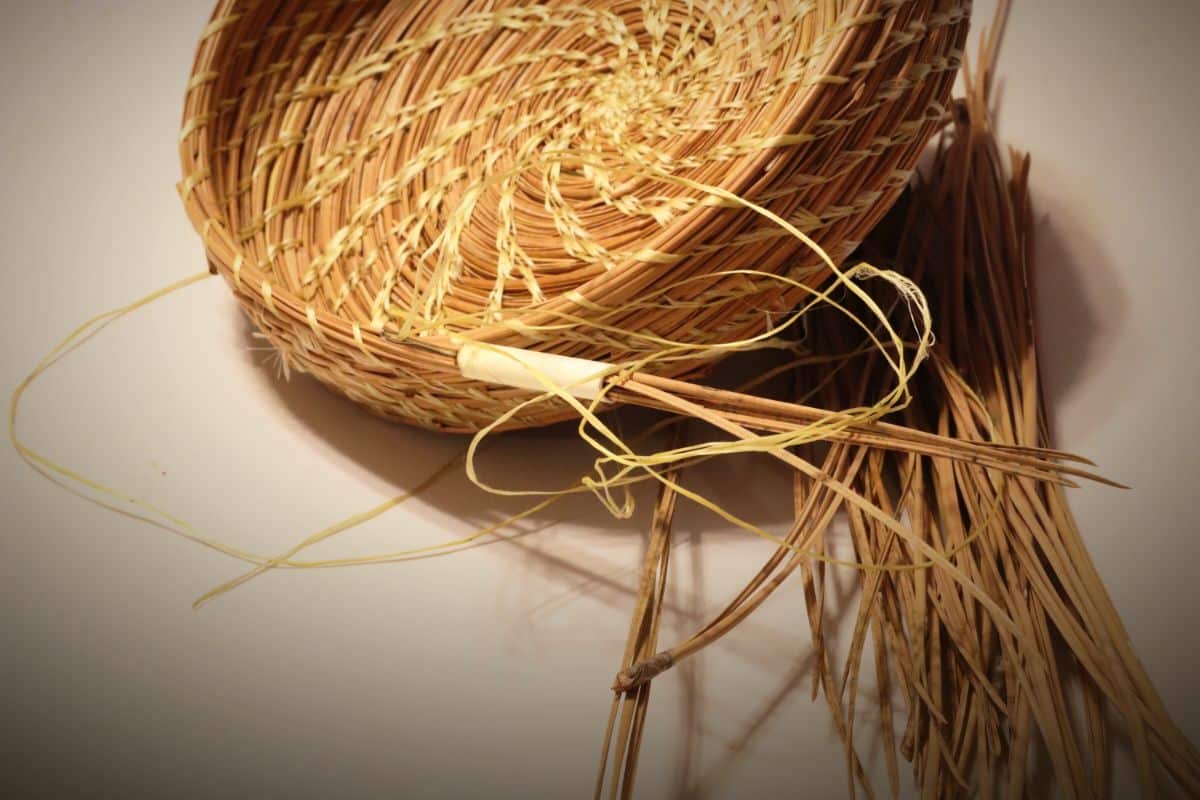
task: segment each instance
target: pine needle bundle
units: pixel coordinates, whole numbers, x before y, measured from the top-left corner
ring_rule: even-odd
[[[814,650],[813,692],[822,694],[847,753],[848,795],[876,796],[859,754],[858,740],[881,739],[892,797],[900,792],[900,759],[909,762],[922,797],[1026,797],[1053,786],[1067,798],[1107,798],[1115,743],[1119,737],[1131,746],[1143,795],[1156,796],[1165,774],[1188,795],[1200,795],[1200,753],[1176,727],[1139,661],[1090,557],[1061,485],[934,456],[839,443],[823,450],[821,469],[909,526],[945,558],[938,563],[810,478],[795,475],[795,523],[782,546],[727,608],[691,638],[660,652],[628,660],[614,687],[625,696],[618,757],[610,781],[613,796],[630,796],[636,761],[650,679],[729,632],[793,574],[803,581]],[[1051,447],[1038,368],[1035,323],[1033,213],[1029,189],[1030,157],[1017,151],[1002,154],[992,123],[990,90],[1001,24],[983,36],[977,65],[928,166],[858,255],[902,270],[926,290],[937,325],[937,343],[914,388],[914,401],[896,416],[907,427],[965,441],[1012,447]],[[878,353],[862,346],[861,332],[831,314],[808,325],[812,351],[828,355],[794,373],[798,393],[819,385],[821,405],[841,408],[861,403],[888,374]],[[846,663],[834,664],[827,641],[826,572],[840,564],[860,575],[857,613]],[[660,601],[671,498],[663,493],[647,559],[662,559],[643,581],[643,594]],[[878,730],[855,733],[864,676],[874,677],[878,700]],[[847,535],[857,563],[847,565],[830,556],[830,539]],[[642,601],[635,616],[643,643],[653,644],[654,619]],[[1049,779],[1034,768],[1042,760],[1049,764]],[[833,525],[844,513],[846,530]]]

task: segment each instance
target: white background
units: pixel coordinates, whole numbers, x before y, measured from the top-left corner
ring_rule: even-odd
[[[564,503],[517,529],[525,535],[439,559],[352,569],[273,573],[194,613],[192,599],[242,570],[237,562],[75,497],[42,479],[6,449],[0,458],[0,758],[4,781],[31,780],[40,794],[327,797],[579,797],[590,793],[614,673],[623,647],[651,496],[631,522],[611,521],[590,498]],[[1005,140],[1034,154],[1033,188],[1039,213],[1042,352],[1059,444],[1092,457],[1130,492],[1088,486],[1071,494],[1089,547],[1152,677],[1192,740],[1200,738],[1193,659],[1200,647],[1196,624],[1197,320],[1200,297],[1196,67],[1196,3],[1057,2],[1018,2],[1001,58],[1001,129]],[[412,485],[466,443],[377,421],[305,379],[276,382],[220,281],[202,283],[112,326],[29,392],[22,423],[29,444],[248,549],[270,553]],[[203,254],[174,193],[179,108],[196,38],[210,13],[206,2],[55,2],[5,3],[0,46],[0,385],[7,393],[51,346],[83,319],[203,268]],[[640,776],[640,797],[681,797],[682,775],[713,797],[844,794],[842,751],[822,703],[809,702],[802,595],[790,585],[742,628],[688,666],[656,682]],[[696,628],[759,566],[769,547],[690,508],[679,515],[675,584],[662,637],[667,644]],[[424,496],[315,552],[368,553],[449,539],[521,507],[478,494],[457,474]],[[584,460],[570,429],[508,436],[483,463],[508,486],[553,486]],[[700,488],[779,527],[789,514],[788,477],[766,462],[739,458],[705,473]],[[687,728],[696,730],[690,766],[684,756]],[[980,2],[976,26],[990,18],[992,3]]]

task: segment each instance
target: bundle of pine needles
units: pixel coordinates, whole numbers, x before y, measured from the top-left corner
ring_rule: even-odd
[[[1187,794],[1200,794],[1200,755],[1173,723],[1135,654],[1092,562],[1059,483],[1003,473],[963,461],[836,441],[822,452],[820,468],[906,524],[945,559],[935,560],[829,490],[827,483],[795,474],[795,522],[785,542],[727,608],[691,638],[656,654],[657,616],[665,583],[673,498],[664,490],[655,519],[640,597],[606,739],[617,739],[610,796],[631,796],[652,678],[732,629],[795,572],[803,582],[814,650],[813,692],[823,694],[846,750],[850,793],[875,796],[855,743],[865,654],[872,653],[880,728],[892,796],[899,793],[900,756],[910,762],[923,797],[1023,797],[1035,789],[1034,762],[1048,760],[1056,788],[1067,798],[1108,796],[1116,717],[1134,755],[1142,792],[1153,797],[1164,770]],[[926,171],[862,250],[872,262],[893,264],[917,281],[931,299],[939,342],[898,422],[966,442],[1047,448],[1049,438],[1039,378],[1034,320],[1033,222],[1027,154],[1000,152],[989,108],[998,27],[983,37],[976,74],[965,73],[967,87]],[[830,316],[809,322],[807,345],[817,353],[838,354],[842,367],[831,372],[828,359],[796,371],[797,390],[809,397],[815,386],[825,408],[854,407],[888,379],[878,351],[855,347],[862,333]],[[827,639],[826,576],[838,513],[843,511],[860,578],[859,602],[847,661],[836,666]],[[602,795],[607,743],[596,796]]]

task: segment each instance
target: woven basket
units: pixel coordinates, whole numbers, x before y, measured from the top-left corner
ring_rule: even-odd
[[[474,432],[531,394],[462,377],[454,356],[465,339],[619,363],[646,356],[655,337],[698,344],[728,342],[760,333],[774,314],[794,306],[803,290],[728,271],[747,268],[818,285],[827,274],[812,251],[764,216],[703,189],[714,186],[766,207],[805,231],[837,260],[845,257],[895,200],[929,137],[941,123],[968,26],[967,0],[885,0],[728,3],[678,0],[528,4],[477,0],[308,2],[284,0],[221,0],[201,38],[185,105],[180,192],[210,258],[252,320],[289,362],[379,414],[433,429]],[[550,401],[523,409],[505,427],[547,424],[572,413],[565,404]],[[659,362],[653,369],[674,377],[697,375],[712,359]]]

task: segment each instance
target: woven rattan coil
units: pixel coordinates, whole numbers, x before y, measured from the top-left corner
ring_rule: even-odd
[[[756,211],[706,189],[712,187],[760,205],[804,231],[836,260],[845,257],[895,200],[931,133],[941,124],[966,33],[970,5],[964,0],[877,0],[804,2],[669,0],[529,4],[478,0],[298,2],[289,0],[221,0],[202,36],[185,102],[180,190],[213,269],[225,277],[247,314],[293,367],[310,373],[377,413],[433,429],[478,431],[530,393],[464,378],[454,358],[462,340],[474,340],[619,364],[643,357],[658,339],[711,345],[755,335],[798,300],[803,288],[730,271],[748,268],[816,286],[828,272],[810,248]],[[558,402],[525,407],[505,427],[546,424],[572,412]],[[712,359],[661,361],[652,369],[675,377],[696,374]]]

